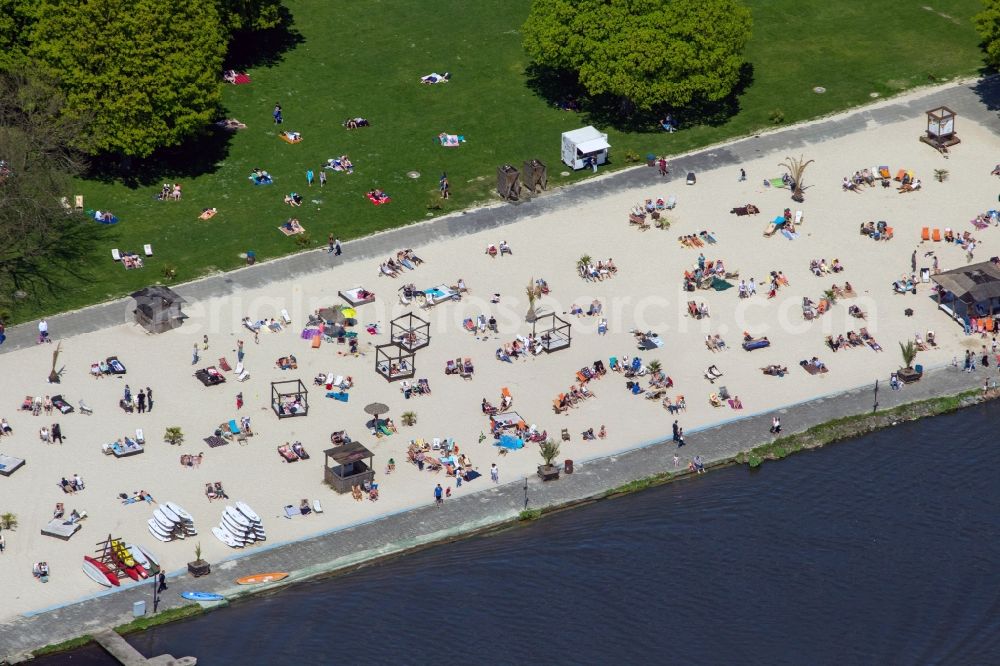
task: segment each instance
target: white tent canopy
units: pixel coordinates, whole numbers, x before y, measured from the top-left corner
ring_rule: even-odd
[[[580,129],[562,133],[562,161],[567,165],[575,169],[583,168],[591,158],[598,165],[606,163],[610,145],[607,141],[607,134],[599,131],[591,125]]]

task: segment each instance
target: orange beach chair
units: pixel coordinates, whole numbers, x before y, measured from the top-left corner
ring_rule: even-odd
[[[321,346],[322,339],[322,335],[315,335],[312,339],[311,347],[315,349]]]
[[[921,237],[922,241],[929,241],[930,239],[930,229],[927,227],[923,227],[921,233]]]
[[[932,237],[934,242],[939,242],[942,240],[940,228],[934,228],[933,231]]]

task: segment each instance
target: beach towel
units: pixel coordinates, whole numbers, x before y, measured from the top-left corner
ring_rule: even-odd
[[[464,478],[466,482],[472,481],[482,476],[480,473],[474,470],[470,470],[465,473]]]
[[[781,229],[781,233],[785,238],[789,240],[793,240],[799,237],[799,234],[791,232],[787,229]]]
[[[330,391],[326,393],[326,397],[334,399],[341,402],[348,402],[349,398],[349,393],[343,391],[337,392]]]
[[[524,441],[521,439],[507,434],[501,436],[500,440],[498,441],[496,445],[509,450],[517,450],[524,447]]]
[[[717,277],[713,277],[711,284],[712,289],[719,291],[724,291],[728,289],[733,287],[734,285],[723,279]]]
[[[236,75],[232,83],[235,85],[249,84],[251,82],[251,78],[245,72],[241,72]]]
[[[780,178],[774,178],[770,179],[770,184],[774,187],[781,188],[785,186],[784,179]]]
[[[458,147],[460,143],[464,143],[465,139],[463,135],[458,135],[443,133],[438,135],[437,139],[440,145],[447,147]]]
[[[386,196],[382,199],[378,199],[370,193],[366,193],[367,198],[375,205],[378,206],[389,202],[392,199],[388,196]]]

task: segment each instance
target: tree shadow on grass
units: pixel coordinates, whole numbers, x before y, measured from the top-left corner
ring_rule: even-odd
[[[19,305],[24,304],[40,305],[52,299],[58,300],[63,292],[91,278],[87,274],[90,264],[89,259],[97,249],[102,240],[109,236],[109,229],[79,211],[68,216],[64,225],[54,231],[59,234],[59,242],[50,243],[43,253],[20,257],[15,260],[5,262],[0,277],[0,293],[7,295],[22,293],[25,298],[0,301],[0,307],[12,311],[16,315]]]
[[[225,60],[225,69],[243,71],[256,67],[269,67],[280,63],[286,53],[305,41],[300,32],[295,29],[293,16],[285,7],[281,7],[281,24],[275,28],[257,31],[237,31],[231,38]]]
[[[190,138],[179,146],[160,149],[148,158],[124,158],[120,155],[108,154],[99,155],[92,158],[84,175],[86,179],[108,183],[119,182],[132,189],[158,184],[165,180],[190,179],[215,172],[228,155],[233,132],[216,126],[209,126],[199,135]]]
[[[683,127],[702,125],[717,126],[723,125],[740,111],[740,98],[754,81],[754,69],[752,63],[743,63],[737,84],[728,96],[719,101],[695,100],[683,108],[663,107],[646,111],[637,109],[627,100],[611,95],[589,96],[579,83],[575,73],[532,63],[525,70],[528,88],[555,107],[564,108],[567,102],[575,102],[583,117],[583,122],[600,127],[610,127],[622,132],[637,133],[656,133],[662,131],[658,122],[668,113],[672,114]]]

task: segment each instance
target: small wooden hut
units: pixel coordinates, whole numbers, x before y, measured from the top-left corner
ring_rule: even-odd
[[[519,172],[512,164],[506,164],[497,168],[497,191],[501,198],[507,201],[518,201],[520,197],[521,185],[519,179]]]
[[[130,294],[136,302],[136,307],[133,311],[136,323],[142,326],[150,333],[161,333],[180,326],[187,317],[181,312],[181,304],[187,301],[169,288],[164,286],[151,286]]]
[[[524,161],[521,179],[525,188],[533,195],[547,188],[547,168],[539,159],[533,159]]]
[[[325,450],[324,475],[324,481],[339,493],[351,492],[353,485],[361,486],[366,480],[370,483],[374,481],[373,453],[364,446],[358,442],[350,442]]]

